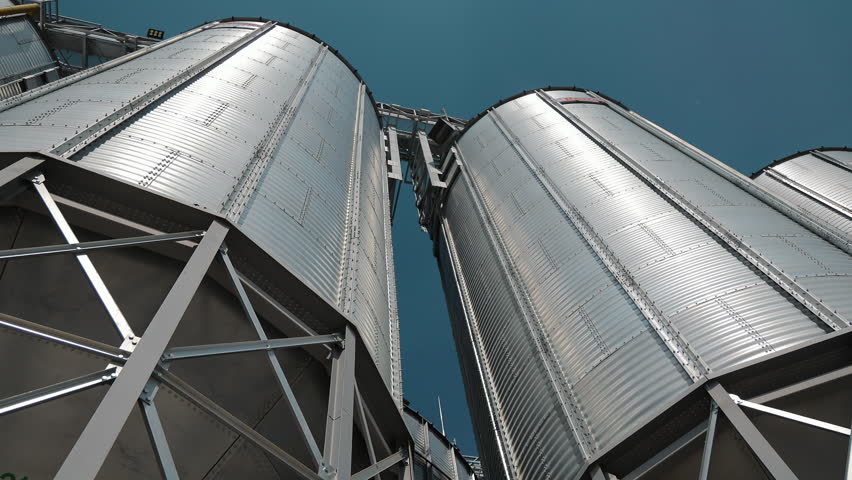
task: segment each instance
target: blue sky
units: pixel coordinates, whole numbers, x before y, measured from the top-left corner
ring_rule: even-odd
[[[315,34],[339,50],[358,69],[378,100],[437,111],[443,106],[453,116],[466,118],[519,91],[549,85],[576,85],[602,92],[625,103],[630,108],[746,174],[778,158],[809,147],[852,145],[852,87],[852,36],[849,32],[852,2],[844,1],[631,1],[510,1],[434,0],[430,2],[314,0],[295,2],[265,0],[149,1],[144,2],[61,0],[62,14],[99,22],[116,29],[143,35],[149,26],[173,35],[205,21],[230,16],[261,16],[290,23]],[[437,423],[437,395],[442,397],[447,434],[466,452],[476,451],[437,271],[427,235],[419,231],[410,191],[404,193],[394,229],[399,294],[405,391],[414,408]]]

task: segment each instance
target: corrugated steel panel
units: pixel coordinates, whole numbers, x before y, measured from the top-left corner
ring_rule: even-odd
[[[846,234],[847,238],[852,238],[852,152],[844,150],[826,149],[804,153],[771,165],[761,171],[755,178],[756,182]]]
[[[0,18],[0,85],[43,71],[57,65],[32,23],[26,15]]]
[[[462,295],[466,290],[463,285],[463,279],[456,276],[453,259],[458,255],[443,235],[438,246],[438,258],[443,287],[445,291],[454,339],[459,357],[464,386],[479,453],[493,462],[483,464],[487,478],[497,478],[508,477],[503,471],[501,459],[505,458],[499,446],[497,415],[489,399],[494,393],[489,387],[490,370],[484,360],[478,353],[478,344],[474,338],[475,320],[468,315],[474,313],[469,310],[469,295]],[[445,236],[451,232],[445,231]]]
[[[214,24],[175,41],[154,47],[128,62],[108,64],[92,75],[72,78],[64,85],[0,113],[0,144],[5,151],[37,151],[52,148],[127,105],[218,54],[230,53],[105,131],[70,158],[81,166],[208,211],[225,215],[236,192],[249,184],[248,203],[232,217],[246,234],[332,305],[339,305],[338,284],[345,272],[342,259],[347,252],[360,258],[349,317],[355,323],[391,391],[401,405],[401,386],[393,279],[389,268],[387,196],[383,189],[385,161],[379,154],[379,126],[368,96],[358,96],[363,84],[343,61],[316,40],[278,24],[242,46],[238,42],[264,24],[241,22]],[[346,245],[347,199],[354,188],[360,191],[359,242]],[[352,184],[350,174],[357,131],[364,137],[359,184]],[[247,174],[257,165],[263,166],[255,183],[246,183]],[[356,116],[357,102],[362,102],[363,120]]]
[[[403,407],[403,418],[415,444],[416,462],[423,465],[431,464],[433,468],[433,475],[437,474],[452,480],[468,480],[474,477],[471,467],[456,448],[432,425],[424,418],[408,407]]]
[[[456,186],[450,193],[446,205],[447,220],[457,246],[461,273],[469,283],[469,301],[477,318],[477,327],[483,343],[482,359],[493,376],[494,388],[493,396],[497,404],[497,416],[507,435],[507,457],[522,478],[570,478],[578,472],[583,459],[550,381],[543,361],[535,352],[533,335],[523,318],[523,313],[503,271],[487,236],[486,228],[479,216],[470,190]],[[499,464],[489,466],[489,471],[502,472]]]
[[[568,478],[588,457],[613,447],[620,436],[644,424],[687,391],[694,379],[634,300],[638,296],[650,300],[710,372],[736,366],[823,335],[829,328],[727,243],[726,237],[713,235],[702,222],[711,219],[783,271],[797,284],[848,319],[852,314],[849,296],[851,257],[692,158],[618,113],[618,106],[588,92],[557,90],[542,93],[558,101],[545,101],[532,92],[498,105],[469,125],[458,142],[464,168],[462,179],[451,186],[444,208],[445,224],[454,239],[469,298],[450,303],[470,303],[483,343],[483,360],[493,377],[493,387],[479,381],[500,404],[498,420],[505,429],[510,459],[519,478]],[[500,472],[494,434],[478,436],[488,468]],[[557,400],[560,381],[568,388],[567,402],[581,414],[570,422]],[[586,128],[629,159],[616,157],[590,138]],[[669,198],[671,190],[705,217],[696,217]],[[547,381],[548,355],[557,361],[559,381]],[[454,328],[458,344],[470,343],[470,336]],[[634,163],[651,172],[653,182],[640,177]],[[482,418],[475,422],[477,430],[494,429]],[[532,339],[538,337],[551,348],[541,349]],[[439,260],[447,278],[445,254]],[[578,117],[580,128],[567,120]],[[481,195],[481,213],[474,199]]]

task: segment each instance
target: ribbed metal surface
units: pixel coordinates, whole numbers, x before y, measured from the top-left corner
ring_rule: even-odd
[[[760,171],[754,178],[755,182],[804,210],[828,223],[852,238],[852,151],[837,149],[822,149],[803,153],[781,160]]]
[[[469,303],[477,335],[460,335],[460,327],[454,330],[462,352],[479,335],[482,355],[461,355],[469,386],[474,372],[487,370],[494,381],[473,381],[498,403],[497,418],[507,445],[500,460],[499,434],[484,417],[474,422],[477,429],[492,428],[492,434],[477,434],[489,471],[500,471],[505,460],[516,478],[572,478],[588,458],[614,447],[623,435],[643,425],[709,373],[739,365],[825,334],[833,318],[842,329],[852,315],[850,256],[665,141],[666,133],[630,120],[632,112],[587,91],[553,90],[523,95],[493,108],[470,124],[457,143],[464,172],[449,190],[444,209],[446,238],[451,238],[468,299],[460,299],[445,279],[454,278],[448,253],[439,257],[452,312]],[[787,292],[806,291],[837,315],[824,320],[822,311]],[[767,264],[779,268],[787,277],[769,278]]]
[[[454,480],[470,480],[476,478],[471,468],[458,449],[427,420],[412,409],[405,407],[403,413],[403,418],[414,441],[415,465],[415,478],[430,478],[437,480],[443,479]],[[431,477],[426,474],[426,470],[431,470]]]
[[[55,65],[55,62],[32,23],[25,15],[0,18],[0,85],[19,79],[25,76],[40,72]]]
[[[241,21],[211,24],[152,48],[130,61],[106,64],[100,71],[44,92],[0,113],[0,143],[5,151],[34,151],[54,149],[84,167],[231,219],[251,238],[332,305],[340,305],[359,330],[396,401],[401,402],[401,391],[394,282],[388,265],[390,261],[387,197],[382,187],[386,175],[378,121],[361,81],[340,58],[319,41],[280,25]],[[350,198],[359,198],[359,210],[350,209]],[[356,153],[360,155],[359,172],[353,172]],[[351,278],[352,290],[338,288]],[[358,258],[354,269],[344,260]]]

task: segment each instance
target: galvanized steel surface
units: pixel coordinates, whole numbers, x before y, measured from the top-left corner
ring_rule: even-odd
[[[454,241],[440,240],[442,249],[456,250],[456,274],[462,276],[476,321],[472,323],[483,343],[479,356],[466,355],[466,374],[485,369],[494,379],[474,382],[494,397],[507,445],[503,454],[518,478],[570,478],[580,472],[586,459],[614,447],[624,434],[644,424],[682,395],[697,378],[678,355],[684,351],[698,358],[708,374],[730,368],[823,335],[830,328],[801,301],[783,291],[784,283],[755,267],[769,261],[796,285],[836,313],[842,329],[852,316],[852,257],[666,142],[666,134],[630,120],[631,112],[590,92],[566,90],[545,91],[555,103],[531,93],[500,104],[471,124],[457,142],[464,175],[449,190],[444,207],[445,227]],[[498,448],[481,446],[490,470],[499,471]],[[444,277],[452,278],[452,264],[444,254],[439,259]],[[748,258],[730,239],[740,242],[760,258]],[[472,341],[456,329],[457,341],[463,345]],[[487,428],[487,419],[479,419],[477,429]],[[641,177],[634,164],[652,177]]]
[[[345,62],[318,41],[284,25],[246,21],[212,23],[138,55],[130,61],[115,61],[93,75],[85,76],[0,113],[0,144],[5,152],[51,150],[78,135],[84,148],[71,145],[67,153],[78,165],[231,219],[251,238],[332,305],[351,305],[344,313],[355,323],[395,398],[401,403],[401,391],[394,281],[388,264],[390,257],[384,156],[379,141],[380,131],[370,98],[362,93],[363,84]],[[362,151],[361,170],[351,176],[355,150]],[[353,195],[360,199],[360,215],[350,218],[354,211],[347,207]],[[339,293],[338,284],[351,275],[355,289]],[[349,271],[342,258],[358,258],[357,267]],[[357,237],[347,236],[347,228],[357,228]],[[213,60],[202,70],[195,66]]]
[[[403,410],[403,419],[414,441],[415,467],[415,479],[428,478],[454,480],[470,480],[476,478],[472,469],[460,452],[438,429],[415,411],[407,406]],[[431,477],[425,473],[431,470]]]
[[[32,23],[25,14],[0,18],[0,85],[40,72],[57,65]]]
[[[789,157],[764,168],[754,176],[755,182],[840,230],[852,239],[852,152],[847,149],[818,149]]]

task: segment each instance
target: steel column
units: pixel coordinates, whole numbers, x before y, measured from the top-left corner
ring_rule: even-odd
[[[229,230],[228,226],[218,220],[214,220],[203,239],[194,252],[150,323],[144,337],[126,363],[120,374],[106,394],[58,472],[56,478],[73,480],[95,477],[116,439],[173,334]]]
[[[276,378],[283,392],[291,412],[298,424],[304,441],[311,454],[315,463],[321,470],[325,468],[322,455],[305,417],[297,401],[294,393],[275,353],[267,348],[267,356]],[[238,274],[227,253],[227,249],[223,248],[220,252],[222,260],[237,291],[241,306],[261,341],[270,342],[245,292]],[[336,337],[338,342],[340,337]]]
[[[706,387],[712,399],[755,455],[768,473],[776,480],[795,480],[797,477],[746,415],[730,397],[728,392],[718,383],[714,382]]]
[[[346,325],[344,348],[337,357],[332,359],[332,364],[325,435],[324,454],[325,464],[336,471],[336,480],[350,480],[351,476],[352,443],[353,427],[353,413],[355,390],[355,381],[354,376],[357,341],[355,332],[352,326]]]
[[[716,404],[711,402],[711,410],[708,422],[707,432],[705,438],[705,442],[700,467],[699,480],[707,480],[708,478],[711,455],[715,434],[718,415],[718,408]]]

